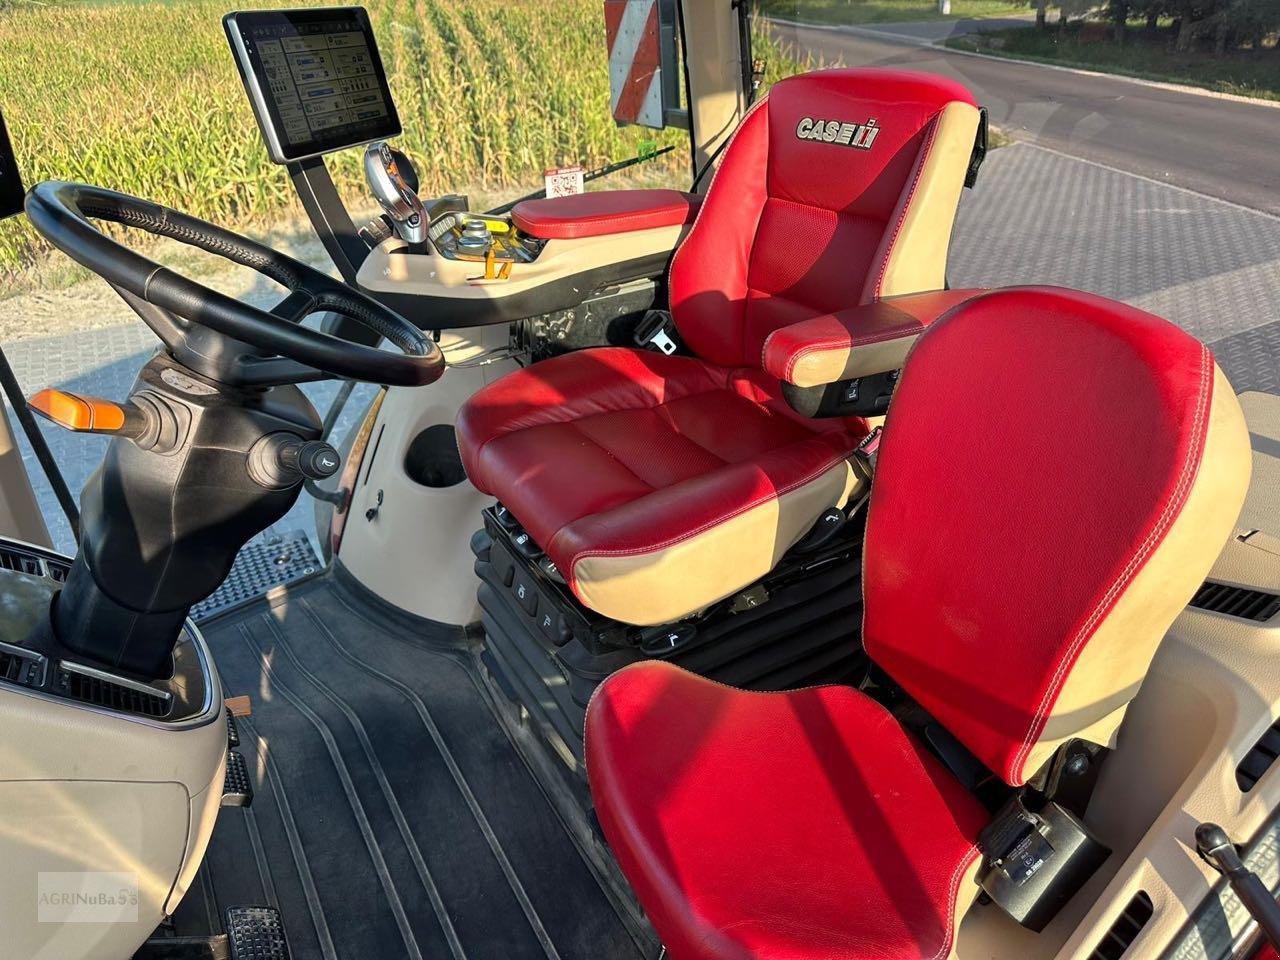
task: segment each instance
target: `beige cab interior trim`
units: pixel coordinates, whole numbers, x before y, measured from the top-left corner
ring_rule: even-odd
[[[415,481],[405,469],[406,453],[417,434],[428,427],[454,424],[459,407],[482,387],[519,368],[504,352],[509,338],[506,324],[445,332],[440,342],[449,366],[442,378],[429,388],[390,388],[378,411],[354,487],[338,559],[357,580],[387,602],[420,617],[447,624],[469,624],[479,618],[474,561],[469,542],[478,525],[481,510],[495,502],[465,479],[449,487],[427,487]],[[373,520],[365,519],[369,510],[376,508]]]
[[[913,184],[900,201],[894,218],[899,220],[897,231],[887,231],[874,262],[882,264],[880,269],[870,271],[863,294],[863,301],[941,288],[945,286],[947,256],[956,213],[980,118],[980,110],[969,104],[953,100],[942,109],[917,161]]]
[[[1206,357],[1212,382],[1204,447],[1198,466],[1188,465],[1195,473],[1184,504],[1165,536],[1093,632],[1057,696],[1039,738],[1023,752],[1022,777],[1033,775],[1066,740],[1078,737],[1102,745],[1111,745],[1129,704],[1136,695],[1162,637],[1204,581],[1212,563],[1232,533],[1246,497],[1251,471],[1250,437],[1240,405],[1222,371]]]
[[[173,910],[193,881],[212,834],[222,795],[228,745],[221,687],[214,672],[207,712],[191,723],[170,725],[98,709],[13,687],[0,688],[0,803],[5,811],[5,827],[0,829],[0,900],[9,905],[0,953],[7,957],[130,957]],[[85,918],[83,922],[40,922],[36,898],[48,873],[123,873],[128,884],[136,884],[137,905],[127,918]]]
[[[688,225],[669,226],[582,238],[549,240],[536,261],[526,264],[514,263],[508,280],[476,281],[484,272],[484,263],[448,259],[431,250],[420,254],[408,254],[406,243],[398,238],[388,239],[373,249],[358,271],[357,284],[365,290],[412,296],[441,297],[467,301],[492,301],[533,290],[546,284],[614,265],[671,253],[683,238]]]
[[[848,461],[841,460],[809,482],[748,509],[697,534],[656,550],[618,555],[586,554],[573,561],[572,572],[576,594],[588,607],[608,617],[640,626],[674,622],[726,597],[767,574],[813,524],[815,518],[829,506],[843,506],[863,482]]]
[[[52,548],[52,541],[16,442],[7,412],[0,403],[0,534],[42,547]]]
[[[1023,960],[1087,960],[1137,893],[1146,893],[1155,911],[1127,951],[1124,960],[1157,960],[1186,929],[1190,918],[1222,879],[1195,853],[1194,828],[1203,821],[1217,822],[1237,841],[1248,843],[1280,810],[1280,764],[1273,765],[1247,794],[1237,785],[1235,771],[1243,758],[1280,714],[1280,615],[1262,623],[1188,607],[1173,621],[1103,766],[1084,821],[1113,852],[1099,871],[1041,933],[1027,931],[992,905],[972,907],[961,924],[955,956],[963,960],[1015,956]],[[1251,546],[1238,535],[1255,529],[1280,536],[1280,396],[1249,392],[1238,398],[1252,437],[1253,480],[1239,523],[1208,578],[1252,589],[1280,592],[1280,556]],[[1225,916],[1232,938],[1247,934],[1246,917]]]
[[[684,35],[681,48],[687,51],[691,43],[696,44],[697,56],[684,56],[690,97],[689,109],[694,145],[694,164],[699,171],[709,162],[719,148],[734,132],[747,107],[741,86],[742,56],[738,30],[738,14],[733,3],[685,2],[680,5]],[[710,178],[705,176],[699,185],[703,193],[707,188]]]

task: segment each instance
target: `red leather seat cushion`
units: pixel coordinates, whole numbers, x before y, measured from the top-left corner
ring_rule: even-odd
[[[701,203],[701,196],[670,189],[638,189],[591,192],[572,196],[522,201],[512,209],[512,219],[516,226],[531,236],[544,239],[572,239],[676,225],[692,222]]]
[[[587,552],[642,550],[712,525],[754,502],[776,495],[820,473],[851,452],[865,433],[863,421],[810,421],[791,411],[780,395],[778,382],[759,370],[721,368],[696,359],[622,348],[602,348],[568,354],[532,365],[483,388],[462,409],[456,426],[466,472],[475,486],[498,497],[556,563],[572,585],[573,560]]]
[[[741,692],[659,662],[645,662],[614,674],[600,689],[587,711],[587,770],[599,819],[612,849],[674,960],[769,958],[918,960],[946,955],[959,882],[975,858],[976,834],[988,820],[985,810],[880,705],[850,687],[829,686],[784,693]]]

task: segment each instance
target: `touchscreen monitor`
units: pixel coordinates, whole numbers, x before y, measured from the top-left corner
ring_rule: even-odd
[[[291,162],[399,135],[401,129],[367,12],[360,7],[236,12],[223,18],[226,32],[272,160],[280,164]]]

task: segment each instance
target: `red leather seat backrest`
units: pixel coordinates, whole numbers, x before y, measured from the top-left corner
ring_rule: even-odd
[[[671,312],[684,340],[700,357],[725,366],[759,365],[764,338],[776,328],[883,296],[943,288],[947,245],[980,114],[963,86],[941,77],[882,69],[836,69],[781,80],[751,109],[729,144],[693,228],[673,259],[670,275]]]
[[[987,294],[958,307],[922,335],[908,361],[887,417],[869,509],[865,551],[865,645],[870,656],[992,770],[1014,785],[1026,782],[1067,738],[1109,744],[1165,633],[1203,581],[1234,526],[1248,483],[1252,453],[1236,397],[1205,346],[1163,319],[1099,297],[1052,288],[1023,288]]]

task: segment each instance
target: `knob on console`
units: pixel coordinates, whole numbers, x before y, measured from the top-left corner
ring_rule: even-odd
[[[302,479],[322,480],[332,476],[340,467],[340,456],[332,446],[322,440],[305,440],[289,432],[278,432],[262,437],[248,453],[248,470],[253,480],[262,486],[271,489],[280,489],[299,483]]]
[[[416,191],[418,180],[410,162],[404,154],[391,148],[386,142],[375,142],[366,149],[364,160],[365,173],[371,191],[402,239],[413,245],[420,245],[426,241],[427,219],[423,205]]]
[[[487,252],[492,243],[492,236],[486,223],[482,220],[477,218],[468,220],[462,228],[457,243],[458,247],[466,252],[482,254]]]

